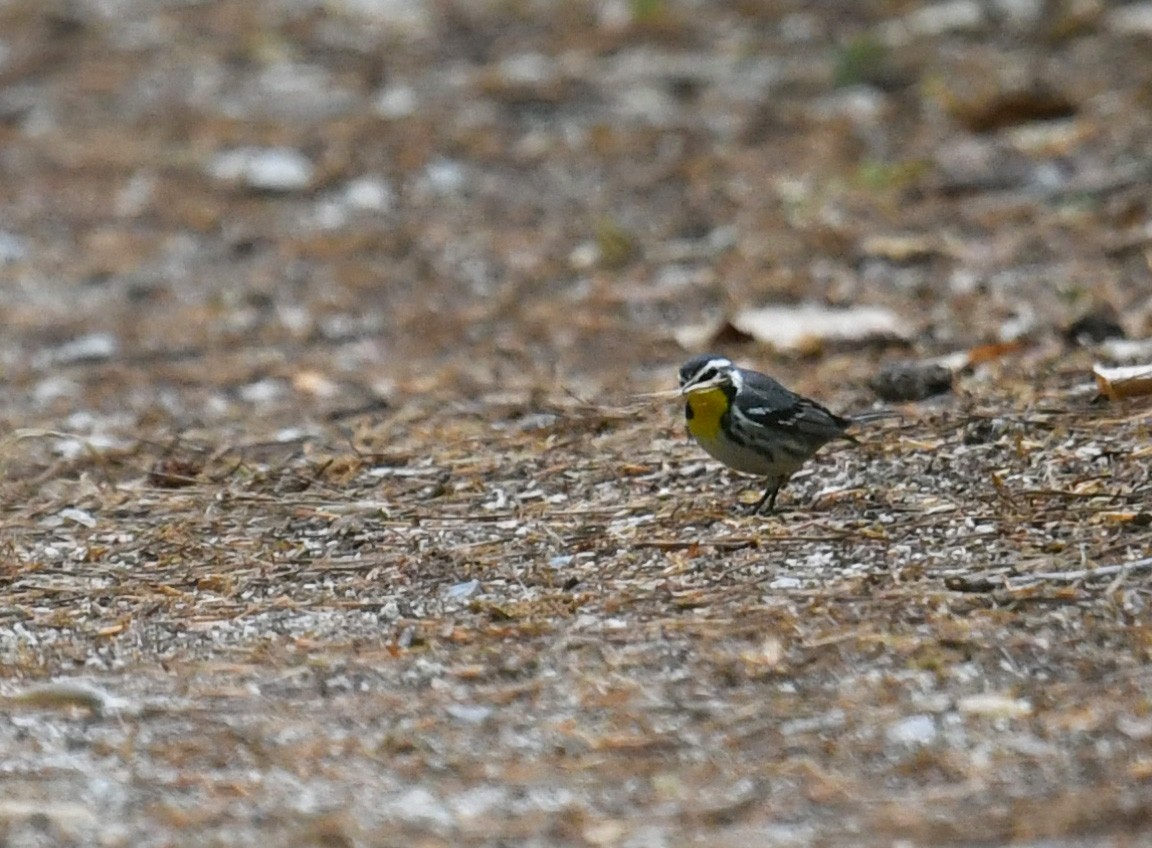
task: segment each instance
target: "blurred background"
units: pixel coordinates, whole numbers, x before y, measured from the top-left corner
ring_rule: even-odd
[[[879,360],[931,357],[1022,338],[1050,364],[1071,325],[1088,315],[1094,336],[1149,333],[1152,4],[1062,0],[967,0],[834,3],[677,0],[331,0],[221,0],[213,2],[7,0],[0,5],[0,416],[20,425],[55,423],[80,411],[137,425],[192,426],[263,416],[335,415],[408,396],[571,391],[587,398],[669,386],[685,351],[717,346],[750,364],[785,372],[801,390],[839,390],[851,379],[855,401]],[[780,324],[740,320],[748,308],[800,305],[835,311],[850,325],[845,339],[801,334],[801,341],[773,344]]]

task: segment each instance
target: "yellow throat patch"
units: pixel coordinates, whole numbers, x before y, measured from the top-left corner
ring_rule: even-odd
[[[723,390],[717,386],[712,388],[689,392],[686,396],[687,408],[687,427],[690,433],[698,439],[710,440],[715,439],[719,432],[721,419],[729,407],[729,402]]]

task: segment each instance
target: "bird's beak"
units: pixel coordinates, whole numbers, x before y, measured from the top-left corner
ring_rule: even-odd
[[[680,387],[679,392],[680,396],[687,396],[695,392],[710,390],[723,384],[723,377],[717,376],[709,380],[692,382]]]
[[[722,383],[722,379],[717,377],[707,381],[690,383],[675,389],[648,393],[637,394],[635,397],[640,398],[659,398],[663,399],[684,397],[694,392],[707,390],[716,387]]]

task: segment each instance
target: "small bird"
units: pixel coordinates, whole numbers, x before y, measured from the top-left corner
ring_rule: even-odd
[[[889,410],[877,410],[850,417],[839,416],[812,400],[791,391],[766,374],[738,367],[727,357],[704,353],[689,360],[679,370],[680,395],[686,399],[686,421],[688,433],[708,454],[733,470],[767,479],[764,494],[751,509],[751,514],[756,515],[766,506],[769,513],[773,511],[778,493],[792,475],[825,444],[838,438],[858,441],[846,432],[850,426],[899,415]]]

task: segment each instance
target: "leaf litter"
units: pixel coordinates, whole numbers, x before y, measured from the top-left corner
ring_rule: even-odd
[[[1147,50],[1092,3],[1035,17],[1020,3],[1004,22],[971,4],[878,9],[699,9],[675,2],[544,13],[500,4],[412,4],[377,18],[366,4],[304,15],[240,0],[206,5],[121,4],[115,21],[93,10],[14,2],[3,9],[8,173],[2,315],[3,526],[0,535],[0,746],[6,754],[0,825],[10,842],[117,845],[801,845],[1138,844],[1150,830],[1148,408],[1144,395],[1097,402],[1085,389],[1096,362],[1147,363],[1139,348],[1075,319],[1109,303],[1131,339],[1147,338]],[[866,405],[870,380],[896,357],[946,366],[951,391],[901,403],[902,418],[823,451],[790,485],[780,516],[750,520],[730,507],[753,483],[718,469],[684,439],[678,406],[633,398],[671,386],[682,355],[674,331],[743,304],[895,315],[901,345],[821,343],[781,352],[730,327],[711,343],[841,411]],[[314,170],[261,191],[204,177],[223,153],[280,150]],[[365,181],[388,188],[387,203],[352,201]],[[1031,92],[1019,69],[1046,68],[1043,98]],[[861,31],[884,49],[837,55]]]

